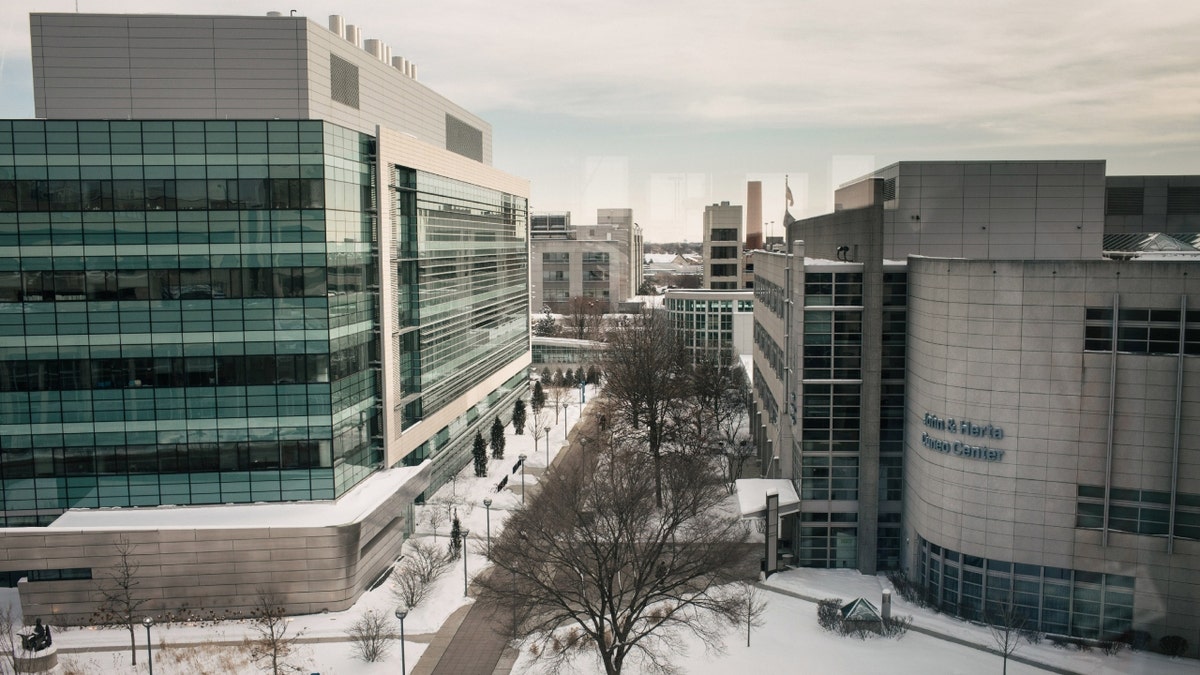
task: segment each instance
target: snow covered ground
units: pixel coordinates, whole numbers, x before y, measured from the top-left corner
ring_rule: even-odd
[[[708,653],[698,641],[683,639],[681,652],[672,659],[683,673],[699,675],[738,673],[887,673],[899,675],[1000,672],[1001,657],[913,631],[899,640],[842,638],[818,628],[814,603],[788,595],[765,590],[766,609],[764,626],[754,629],[750,648],[745,647],[745,628],[730,627],[723,653]],[[470,467],[418,509],[417,532],[409,542],[435,540],[429,517],[431,510],[456,509],[463,525],[470,530],[466,571],[470,578],[485,568],[488,512],[481,501],[491,497],[490,522],[493,537],[499,534],[510,511],[521,504],[521,476],[510,472],[519,454],[527,454],[525,487],[533,487],[546,464],[548,447],[551,461],[563,446],[566,430],[560,409],[558,421],[549,410],[550,443],[524,435],[514,435],[509,425],[504,460],[490,460],[488,478],[475,478]],[[369,664],[357,660],[346,637],[347,630],[366,610],[379,609],[391,614],[397,604],[389,582],[365,594],[353,608],[344,612],[294,617],[288,630],[302,634],[305,641],[296,660],[304,672],[325,675],[392,675],[400,670],[400,650],[394,647],[385,662]],[[206,673],[245,675],[262,672],[249,664],[239,643],[252,633],[247,622],[227,622],[214,626],[160,625],[153,627],[155,670],[159,675]],[[1087,675],[1196,675],[1200,662],[1188,659],[1170,659],[1155,654],[1124,652],[1115,656],[1057,648],[1045,643],[1038,645],[1021,644],[1018,655]],[[118,630],[58,629],[54,641],[61,651],[88,650],[83,653],[60,653],[60,661],[79,674],[145,674],[145,630],[138,628],[139,665],[130,666],[127,633]],[[463,561],[458,561],[438,580],[425,602],[406,615],[406,668],[411,671],[433,634],[455,610],[472,601],[463,594]],[[883,588],[891,587],[885,578],[844,570],[798,569],[776,574],[765,585],[809,597],[867,598],[877,605]],[[987,647],[994,643],[986,628],[911,606],[893,593],[894,614],[915,616],[913,624]],[[524,651],[513,673],[540,672],[536,659]],[[588,674],[602,671],[595,660],[580,659],[573,672]],[[1046,670],[1010,661],[1008,668],[1013,675],[1028,675]],[[437,527],[436,542],[448,545],[450,526],[448,519]],[[580,414],[574,397],[565,421],[573,427]],[[16,601],[14,590],[0,589],[0,604]],[[504,475],[509,476],[508,487],[497,494],[493,488]]]

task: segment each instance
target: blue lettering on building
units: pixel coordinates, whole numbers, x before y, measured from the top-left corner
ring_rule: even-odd
[[[923,420],[924,426],[933,430],[974,438],[1000,440],[1005,437],[1002,429],[991,424],[978,424],[970,420],[950,418],[943,419],[926,411]],[[926,432],[921,436],[922,445],[938,452],[962,457],[987,461],[1000,461],[1005,451],[985,445],[975,445],[958,440],[949,441],[931,436]]]

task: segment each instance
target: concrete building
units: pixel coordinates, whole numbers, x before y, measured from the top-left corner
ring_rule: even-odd
[[[531,249],[532,308],[539,309],[549,307],[552,312],[568,313],[571,298],[582,297],[593,303],[603,312],[609,312],[619,303],[635,295],[641,282],[644,262],[642,255],[643,245],[641,229],[633,220],[632,209],[598,208],[596,224],[572,225],[569,213],[536,213],[531,216]]]
[[[491,127],[417,82],[413,67],[376,41],[360,49],[358,32],[332,16],[329,30],[302,17],[251,17],[37,14],[31,16],[37,120],[0,120],[0,339],[0,578],[19,585],[25,617],[54,615],[54,624],[85,622],[95,609],[95,584],[126,546],[137,561],[147,611],[246,613],[261,589],[293,613],[345,609],[395,558],[412,526],[412,503],[467,463],[473,433],[505,413],[526,385],[529,362],[526,182],[491,167]]]
[[[703,226],[703,248],[704,268],[703,287],[710,289],[736,290],[742,287],[742,207],[726,202],[705,206]]]
[[[788,231],[789,253],[755,253],[755,424],[765,475],[793,480],[800,497],[799,514],[786,517],[780,539],[802,565],[902,570],[949,613],[981,620],[1008,600],[1039,630],[1089,639],[1122,639],[1144,630],[1154,637],[1195,635],[1200,626],[1200,462],[1200,401],[1192,392],[1200,367],[1191,361],[1190,325],[1200,293],[1196,254],[1120,251],[1103,255],[1106,226],[1141,230],[1111,189],[1131,186],[1192,186],[1186,177],[1108,177],[1102,161],[1040,162],[900,162],[838,189],[835,213],[796,222]],[[1182,190],[1167,208],[1145,206],[1183,229],[1200,217],[1200,204]]]

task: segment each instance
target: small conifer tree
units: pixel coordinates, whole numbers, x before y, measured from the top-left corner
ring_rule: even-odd
[[[546,398],[541,381],[535,383],[531,397],[530,406],[535,413],[539,411],[545,406]]]
[[[492,455],[493,459],[503,459],[505,446],[504,426],[499,417],[496,417],[491,428],[491,432],[490,436],[491,440]]]
[[[473,451],[475,475],[478,477],[487,477],[487,442],[478,431],[474,441]]]
[[[461,554],[463,546],[461,521],[460,522],[456,509],[452,520],[451,537],[448,550],[451,559],[458,559]]]
[[[515,433],[519,435],[523,434],[526,418],[526,405],[523,399],[517,399],[514,403],[512,418],[512,423]]]

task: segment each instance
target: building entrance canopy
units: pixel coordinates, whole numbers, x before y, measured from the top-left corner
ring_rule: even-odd
[[[794,486],[789,479],[737,479],[735,485],[741,518],[746,520],[764,518],[766,514],[766,495],[773,492],[779,494],[779,516],[787,515],[798,512],[800,507],[800,500]]]

